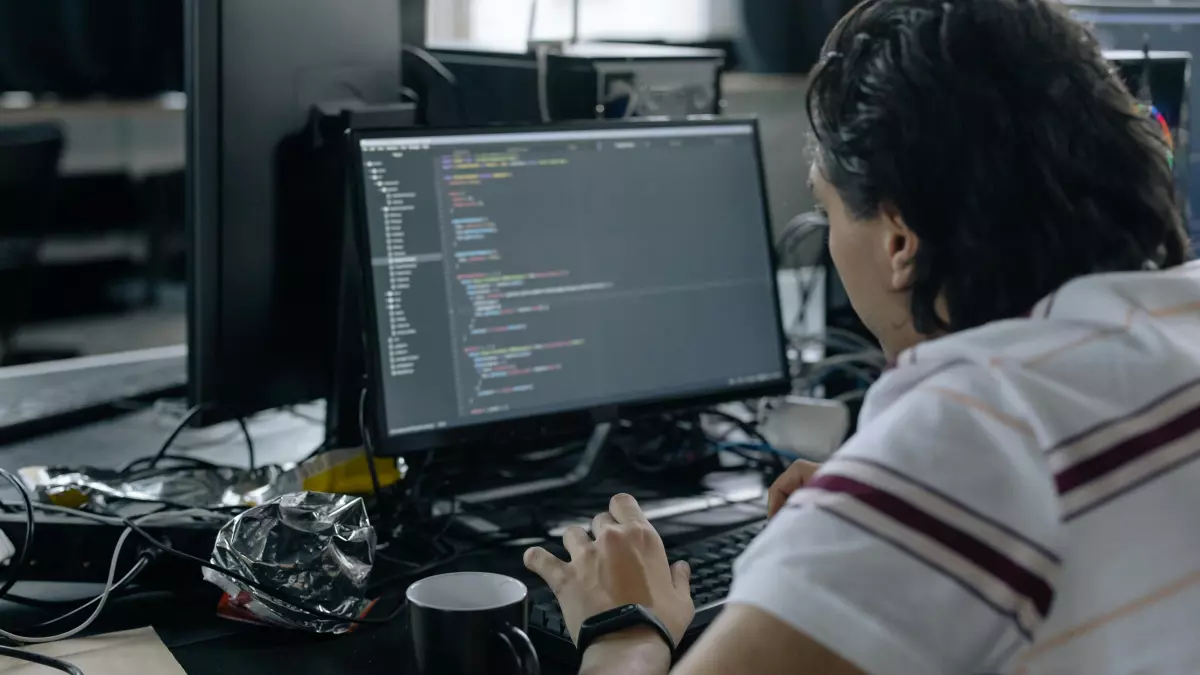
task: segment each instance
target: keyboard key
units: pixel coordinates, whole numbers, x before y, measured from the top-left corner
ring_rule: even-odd
[[[535,606],[530,613],[530,626],[540,627],[544,626],[548,615],[545,607],[541,606]]]
[[[553,615],[548,617],[544,625],[552,633],[561,634],[565,632],[565,626],[560,616]]]

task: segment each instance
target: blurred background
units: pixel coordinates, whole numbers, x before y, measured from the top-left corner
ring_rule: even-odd
[[[0,252],[0,350],[4,365],[185,343],[186,337],[184,197],[185,155],[184,0],[0,0]],[[727,53],[722,85],[728,112],[757,113],[763,117],[774,220],[780,224],[806,209],[803,100],[803,73],[811,66],[825,33],[850,1],[700,0],[581,0],[577,27],[581,38],[716,47]],[[462,43],[525,49],[531,6],[529,0],[429,0],[424,9],[428,43]],[[533,39],[568,38],[574,26],[571,0],[542,0],[533,23]],[[17,147],[35,148],[31,157],[15,157]],[[43,166],[36,181],[24,174]]]
[[[185,92],[185,0],[0,0],[0,365],[186,343],[185,123],[188,101]],[[712,48],[723,53],[719,92],[722,112],[760,116],[772,219],[777,229],[812,207],[805,187],[807,122],[804,112],[805,74],[817,58],[821,42],[835,21],[854,4],[851,0],[540,0],[535,10],[532,0],[395,0],[405,6],[405,42],[465,49],[523,52],[533,42],[576,37],[585,41],[630,42]],[[1138,49],[1153,38],[1154,48],[1191,51],[1197,41],[1197,2],[1073,2],[1081,16],[1096,24],[1107,47]],[[1190,131],[1185,99],[1176,119],[1184,148]],[[406,67],[405,94],[419,96],[410,83]],[[345,12],[355,12],[356,0],[345,1]],[[1190,153],[1180,160],[1185,167],[1195,159]]]

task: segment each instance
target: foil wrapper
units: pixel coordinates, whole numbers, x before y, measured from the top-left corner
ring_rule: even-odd
[[[251,506],[261,502],[260,493],[275,480],[280,472],[279,467],[265,467],[253,470],[224,467],[170,468],[137,472],[132,474],[91,467],[26,467],[19,472],[44,501],[74,508],[84,507],[101,512],[113,512],[124,503],[135,502],[160,503],[187,508],[215,508]]]
[[[218,534],[212,557],[214,564],[273,589],[305,606],[350,619],[359,617],[368,609],[370,602],[364,598],[376,551],[376,536],[361,498],[314,492],[297,492],[284,495],[242,513],[223,526]],[[205,568],[202,576],[228,593],[230,603],[267,623],[321,633],[342,633],[351,629],[354,623],[318,617],[293,605],[246,586],[220,573]]]

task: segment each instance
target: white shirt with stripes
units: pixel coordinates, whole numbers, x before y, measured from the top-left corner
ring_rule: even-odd
[[[1074,280],[1033,308],[1027,318],[1003,321],[924,343],[904,353],[868,393],[858,432],[826,463],[808,487],[798,492],[738,561],[730,602],[759,606],[872,674],[990,673],[1115,675],[1200,673],[1200,311],[1200,264],[1165,271],[1098,275]]]

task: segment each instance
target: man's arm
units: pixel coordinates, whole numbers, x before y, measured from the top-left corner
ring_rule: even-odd
[[[760,675],[767,673],[805,675],[862,675],[862,671],[810,638],[762,610],[747,605],[731,605],[724,611],[690,650],[670,675]],[[660,638],[653,631],[640,632],[632,631],[628,634],[618,634],[591,647],[585,654],[579,675],[662,675],[668,672],[670,656]]]
[[[671,655],[666,645],[658,634],[649,629],[629,629],[603,638],[592,644],[583,656],[579,675],[666,675],[670,669],[671,663]]]
[[[672,673],[676,675],[760,675],[767,673],[806,675],[861,675],[862,671],[808,636],[799,632],[768,613],[752,606],[730,604],[689,651],[684,659]]]
[[[572,637],[577,640],[582,622],[602,612],[627,604],[638,604],[650,611],[664,624],[677,644],[695,614],[690,592],[690,570],[686,562],[668,563],[662,541],[632,496],[620,494],[613,497],[608,511],[597,515],[592,522],[592,538],[580,527],[568,528],[562,540],[571,560],[564,562],[540,547],[528,549],[523,557],[526,567],[541,577],[555,594]],[[588,647],[583,657],[581,672],[588,675],[665,675],[670,667],[671,649],[656,631],[642,627],[618,632],[603,637]]]
[[[685,562],[668,566],[661,539],[645,519],[635,499],[627,495],[614,496],[609,512],[598,515],[593,522],[594,541],[579,527],[568,531],[563,540],[572,558],[567,563],[537,547],[526,552],[525,564],[548,583],[558,598],[572,636],[577,636],[581,621],[599,612],[623,604],[638,603],[648,608],[664,622],[678,643],[693,615],[689,587],[690,571]],[[855,675],[861,672],[810,638],[762,610],[746,605],[730,605],[692,649],[678,672],[697,675],[705,673],[820,673],[824,675]],[[616,632],[593,643],[583,656],[580,675],[665,675],[670,667],[671,651],[658,633],[645,627]]]

